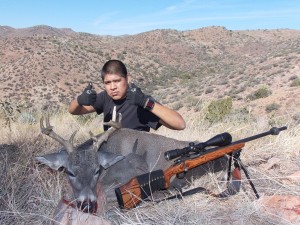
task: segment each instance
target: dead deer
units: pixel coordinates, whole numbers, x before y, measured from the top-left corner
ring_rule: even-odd
[[[117,202],[114,189],[127,182],[133,177],[155,170],[161,169],[163,170],[174,163],[171,161],[166,161],[163,156],[164,152],[169,150],[182,148],[188,146],[189,142],[185,141],[180,141],[172,138],[168,138],[157,134],[129,129],[120,127],[121,121],[111,121],[106,124],[111,126],[107,131],[97,136],[94,136],[89,140],[75,147],[73,144],[75,133],[72,134],[69,140],[65,140],[54,132],[52,127],[49,122],[48,116],[46,119],[46,126],[43,125],[43,119],[41,119],[41,129],[42,133],[49,136],[63,145],[64,149],[58,152],[36,157],[38,161],[56,170],[60,168],[64,168],[69,178],[69,182],[73,190],[74,196],[77,202],[77,207],[84,212],[95,212],[97,209],[97,198],[96,187],[98,182],[102,185],[108,201]],[[211,170],[212,165],[204,165],[189,172],[189,177],[195,176],[199,177]],[[225,168],[224,165],[224,158],[213,163],[215,171]],[[179,179],[175,178],[175,184]]]
[[[96,188],[99,177],[103,169],[106,169],[124,157],[122,156],[116,156],[111,153],[103,151],[98,151],[100,146],[106,141],[113,132],[120,128],[120,122],[111,121],[105,124],[111,126],[109,130],[98,136],[92,136],[92,144],[87,144],[85,143],[76,147],[74,146],[73,142],[76,132],[72,134],[69,140],[64,139],[53,131],[53,127],[49,124],[49,118],[47,115],[46,120],[46,126],[44,126],[44,118],[42,117],[40,122],[41,132],[59,142],[65,148],[59,152],[47,154],[43,156],[35,157],[39,162],[48,166],[53,169],[57,170],[63,167],[69,178],[69,181],[73,190],[74,196],[77,201],[77,207],[85,212],[95,212],[97,209],[97,201]]]

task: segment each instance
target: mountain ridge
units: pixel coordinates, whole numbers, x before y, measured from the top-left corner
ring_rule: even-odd
[[[44,25],[17,29],[7,26],[0,26],[0,63],[1,99],[16,102],[22,101],[34,107],[66,105],[82,91],[89,81],[94,81],[97,92],[103,88],[99,78],[99,72],[103,64],[110,59],[120,59],[125,63],[135,82],[147,93],[152,95],[164,104],[187,111],[192,110],[199,110],[199,103],[231,96],[235,108],[250,107],[257,113],[266,113],[266,107],[273,104],[277,105],[276,113],[284,113],[292,111],[299,111],[300,101],[296,97],[299,93],[299,88],[297,82],[300,76],[300,31],[288,29],[262,30],[249,30],[235,31],[216,26],[200,28],[193,30],[181,31],[166,29],[149,31],[134,35],[112,36],[105,36],[76,32],[68,28],[56,28]],[[265,97],[249,100],[249,97],[262,87],[268,89],[269,95]]]

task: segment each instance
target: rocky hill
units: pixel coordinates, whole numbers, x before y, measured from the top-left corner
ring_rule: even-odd
[[[199,110],[203,102],[230,96],[233,100],[234,108],[246,108],[256,113],[288,113],[300,111],[300,39],[300,31],[284,29],[276,30],[252,30],[234,31],[221,27],[207,27],[195,30],[182,31],[172,30],[155,30],[135,35],[117,36],[102,36],[75,32],[70,29],[59,29],[47,26],[37,26],[24,29],[16,29],[5,26],[0,26],[0,91],[1,101],[8,101],[13,103],[24,102],[31,106],[39,108],[50,106],[66,105],[83,90],[89,81],[94,81],[97,92],[101,90],[101,83],[99,77],[99,72],[103,64],[110,59],[121,59],[127,66],[129,72],[135,81],[146,93],[151,94],[161,102],[179,110]]]

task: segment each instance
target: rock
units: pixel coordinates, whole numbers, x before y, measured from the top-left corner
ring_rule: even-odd
[[[292,181],[296,182],[300,182],[300,171],[298,171],[288,176],[287,178]]]
[[[264,196],[260,198],[260,199],[262,206],[262,211],[266,212],[279,221],[281,220],[287,222],[289,222],[293,224],[300,224],[300,196],[286,195],[274,195],[272,196]]]
[[[287,185],[296,184],[300,182],[300,171],[298,171],[288,176],[284,177],[281,181],[282,183]]]

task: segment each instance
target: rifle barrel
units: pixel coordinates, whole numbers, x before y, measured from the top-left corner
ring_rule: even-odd
[[[249,137],[239,140],[235,142],[232,142],[232,144],[242,143],[244,142],[248,142],[265,136],[270,135],[278,135],[280,131],[286,130],[287,128],[288,127],[284,126],[279,128],[275,127],[272,127],[269,131],[265,132]]]

